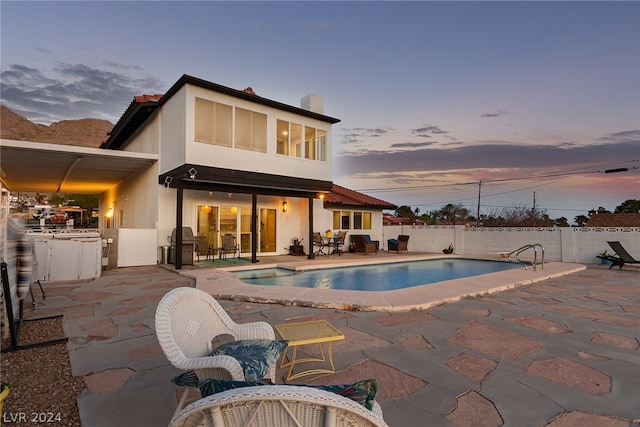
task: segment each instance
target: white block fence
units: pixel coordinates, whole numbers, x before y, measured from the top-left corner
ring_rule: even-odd
[[[408,243],[409,252],[425,252],[442,254],[442,250],[453,244],[456,254],[477,257],[498,258],[499,253],[510,252],[528,244],[541,244],[544,248],[546,261],[588,263],[600,263],[596,255],[606,250],[614,255],[606,241],[619,241],[635,259],[640,260],[640,227],[565,227],[559,228],[503,227],[431,226],[405,225],[383,226],[383,239],[382,246],[387,250],[387,240],[402,234],[411,236]],[[523,252],[522,259],[532,259],[533,251]]]

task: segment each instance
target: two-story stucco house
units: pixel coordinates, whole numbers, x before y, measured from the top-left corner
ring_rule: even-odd
[[[158,154],[158,161],[101,195],[101,228],[118,240],[116,257],[118,266],[147,264],[158,259],[158,248],[171,244],[179,249],[190,237],[182,232],[188,227],[195,237],[204,236],[209,246],[220,247],[223,234],[231,234],[239,246],[241,254],[255,261],[257,256],[287,253],[294,237],[302,241],[306,254],[313,255],[313,231],[342,230],[355,234],[370,234],[375,240],[382,237],[382,209],[395,209],[393,204],[332,184],[332,126],[340,121],[323,113],[322,99],[314,94],[303,98],[299,108],[257,96],[251,89],[236,90],[184,74],[165,94],[136,97],[122,116],[101,148],[106,149]],[[181,250],[175,250],[176,269],[186,262]]]

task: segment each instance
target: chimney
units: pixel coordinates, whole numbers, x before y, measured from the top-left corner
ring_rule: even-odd
[[[310,94],[301,99],[301,108],[320,114],[324,114],[323,109],[323,98],[316,95]]]

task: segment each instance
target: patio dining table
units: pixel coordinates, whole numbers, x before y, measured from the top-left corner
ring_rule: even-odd
[[[323,237],[324,246],[327,247],[329,252],[328,255],[338,254],[341,255],[341,251],[339,247],[339,237],[335,236],[337,237]]]

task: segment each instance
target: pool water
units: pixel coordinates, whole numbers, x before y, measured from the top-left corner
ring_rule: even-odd
[[[492,261],[452,258],[418,261],[413,261],[363,266],[353,266],[314,270],[295,271],[283,268],[269,268],[253,270],[236,271],[232,272],[245,283],[258,285],[366,291],[381,291],[401,289],[449,280],[497,272],[518,268],[523,268],[522,264],[498,261]]]

